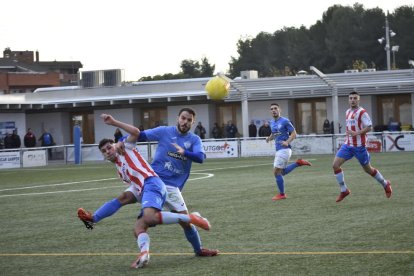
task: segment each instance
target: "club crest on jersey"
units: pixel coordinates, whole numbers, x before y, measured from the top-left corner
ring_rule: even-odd
[[[185,149],[189,149],[191,146],[191,142],[187,141],[183,143],[185,144],[184,145]]]

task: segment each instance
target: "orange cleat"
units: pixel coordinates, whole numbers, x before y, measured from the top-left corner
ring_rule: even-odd
[[[388,180],[387,179],[387,183],[384,189],[385,190],[385,194],[387,198],[390,198],[392,194],[392,190],[390,181]]]
[[[298,159],[297,161],[296,159],[296,164],[299,166],[312,166],[312,165],[309,161],[302,159]]]
[[[196,256],[203,257],[209,257],[216,256],[220,253],[219,252],[218,250],[214,250],[202,248],[200,252],[196,253]]]
[[[132,263],[130,267],[133,268],[142,268],[149,263],[150,257],[149,252],[147,251],[143,251],[138,255],[136,260]]]
[[[336,202],[340,202],[341,201],[350,194],[351,194],[351,192],[348,188],[345,192],[341,192],[339,196],[337,197]]]
[[[285,194],[277,194],[276,196],[272,197],[272,201],[280,200],[282,199],[286,199],[287,197],[287,195]]]
[[[194,212],[190,214],[189,215],[190,219],[190,223],[191,223],[203,229],[209,231],[211,227],[209,221],[205,218],[201,216],[198,212]]]
[[[92,230],[94,226],[93,217],[91,213],[87,211],[82,208],[79,208],[77,211],[78,216],[81,221],[85,224],[86,228]]]

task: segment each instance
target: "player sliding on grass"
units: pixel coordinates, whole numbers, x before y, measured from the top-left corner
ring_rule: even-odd
[[[138,142],[151,141],[158,141],[158,145],[152,165],[153,168],[166,185],[167,191],[167,197],[165,207],[174,212],[184,214],[188,214],[188,210],[181,192],[189,176],[191,168],[192,162],[202,163],[205,159],[205,155],[201,140],[198,136],[190,132],[191,127],[195,121],[196,114],[194,110],[190,108],[182,108],[178,114],[177,125],[168,127],[163,126],[147,130],[140,132]],[[133,193],[133,189],[128,188],[119,197],[107,202],[98,209],[93,215],[89,213],[90,221],[86,224],[87,228],[92,229],[94,224],[118,211],[122,206],[138,202]],[[200,237],[196,227],[186,222],[180,222],[186,237],[192,246],[196,256],[215,256],[219,253],[217,250],[202,248]]]
[[[99,144],[99,148],[105,158],[115,164],[119,174],[124,182],[130,183],[129,191],[141,202],[142,208],[137,220],[134,231],[140,253],[137,258],[131,265],[132,268],[137,268],[145,266],[149,261],[149,251],[150,239],[147,233],[147,229],[158,224],[170,224],[183,222],[190,223],[208,231],[210,227],[208,220],[202,217],[197,213],[185,214],[181,214],[164,211],[162,210],[167,194],[166,187],[164,183],[137,150],[135,146],[140,134],[139,129],[131,125],[116,120],[110,115],[102,113],[101,117],[106,124],[121,128],[129,134],[124,143],[125,147],[122,155],[118,154],[116,146],[112,140],[108,139],[102,139]],[[89,228],[93,226],[94,220],[90,213],[81,208],[78,211],[78,216],[85,224]]]
[[[333,170],[341,191],[340,195],[337,197],[336,202],[340,202],[351,193],[346,184],[345,185],[344,174],[340,166],[350,159],[356,157],[364,171],[376,179],[384,189],[386,197],[390,198],[392,194],[392,190],[390,181],[385,179],[379,171],[371,166],[370,161],[370,155],[366,148],[367,133],[372,130],[372,123],[370,118],[365,109],[359,106],[360,96],[355,90],[349,94],[348,98],[350,107],[346,112],[346,137],[345,142],[335,156],[333,163]]]
[[[270,109],[273,119],[271,122],[271,128],[272,134],[266,138],[266,142],[269,142],[274,139],[276,151],[274,161],[274,165],[273,172],[275,176],[277,186],[279,190],[279,194],[275,195],[272,200],[277,200],[286,199],[284,175],[286,175],[296,168],[300,166],[311,166],[311,163],[305,160],[301,159],[296,160],[296,162],[289,165],[287,165],[292,154],[291,146],[290,144],[296,137],[296,131],[289,119],[281,116],[281,111],[279,106],[277,103],[273,103],[270,105]]]

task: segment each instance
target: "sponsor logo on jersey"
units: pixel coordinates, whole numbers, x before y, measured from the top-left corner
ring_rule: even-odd
[[[169,156],[175,159],[184,161],[187,160],[187,157],[184,156],[179,153],[175,152],[170,152],[170,151],[166,154]]]

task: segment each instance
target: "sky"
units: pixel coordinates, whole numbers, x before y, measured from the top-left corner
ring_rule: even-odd
[[[365,9],[378,7],[391,13],[394,9],[403,5],[413,5],[412,0],[373,0],[359,1],[337,0],[332,1],[320,0],[315,1],[303,0],[290,1],[286,0],[206,0],[76,0],[66,1],[46,0],[14,0],[1,2],[0,47],[1,53],[7,46],[13,51],[39,51],[40,61],[80,61],[84,67],[80,71],[115,69],[122,69],[124,81],[135,81],[144,76],[152,76],[179,72],[181,61],[187,59],[199,61],[205,56],[209,63],[216,66],[216,72],[228,72],[231,57],[237,58],[237,43],[239,39],[252,38],[261,32],[272,33],[285,27],[299,27],[303,25],[308,28],[322,18],[323,13],[333,5],[351,6],[357,2],[363,5]]]

